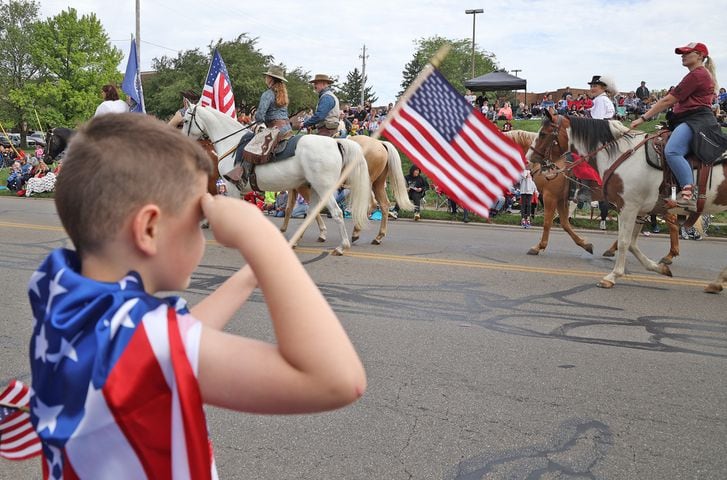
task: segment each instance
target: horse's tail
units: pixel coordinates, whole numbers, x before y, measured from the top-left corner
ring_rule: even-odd
[[[405,210],[414,210],[414,206],[408,196],[407,187],[402,168],[401,158],[398,151],[394,145],[387,141],[381,141],[387,151],[390,184],[390,188],[399,207]]]
[[[350,187],[350,197],[351,213],[354,224],[363,229],[368,226],[368,212],[371,194],[371,184],[367,165],[361,147],[356,143],[350,140],[340,139],[337,141],[342,148],[343,168],[353,162],[355,165],[345,182]]]

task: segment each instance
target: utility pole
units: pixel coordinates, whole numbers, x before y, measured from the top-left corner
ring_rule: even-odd
[[[465,14],[471,14],[473,19],[472,36],[472,78],[476,77],[475,76],[475,25],[476,15],[479,14],[484,13],[484,9],[469,9],[465,10]]]
[[[141,69],[140,58],[141,57],[140,52],[140,0],[136,0],[136,14],[135,18],[136,24],[135,23],[136,34],[135,39],[136,45],[137,59],[137,63],[139,70]]]
[[[511,70],[517,78],[518,75],[517,74],[523,70],[521,69],[515,69]]]
[[[363,53],[358,57],[362,59],[362,68],[361,91],[361,99],[360,104],[362,108],[364,105],[365,98],[366,68],[366,59],[369,57],[366,53],[366,47],[364,43],[363,48]]]

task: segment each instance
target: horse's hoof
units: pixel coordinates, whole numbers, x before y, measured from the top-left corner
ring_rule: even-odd
[[[204,229],[209,229],[210,227],[208,222],[205,222],[201,224],[201,228]]]
[[[592,255],[593,253],[593,245],[590,243],[583,245],[583,249],[585,250]]]
[[[285,233],[286,232],[287,228],[280,228],[280,232],[283,233]]]
[[[371,242],[372,245],[379,245],[383,242],[382,241],[380,238],[376,237]]]
[[[673,276],[671,271],[667,264],[659,264],[659,273],[666,276],[671,277]]]
[[[317,242],[322,243],[326,241],[326,238],[321,236],[320,235],[317,239]]]
[[[343,251],[340,247],[336,247],[331,253],[331,255],[336,256],[343,256]]]
[[[360,237],[358,236],[352,236],[351,238],[351,242],[353,243],[359,240]]]
[[[604,279],[603,279],[597,283],[597,287],[607,289],[613,288],[615,285],[615,283]]]
[[[710,293],[715,294],[720,293],[723,289],[722,285],[713,283],[708,285],[704,288],[704,292],[706,293]]]
[[[539,250],[535,248],[532,248],[528,250],[527,254],[530,255],[537,255],[539,254]]]
[[[659,264],[670,265],[673,263],[671,258],[663,257],[659,262]]]
[[[609,250],[606,250],[602,255],[602,256],[607,257],[614,257],[614,252]]]

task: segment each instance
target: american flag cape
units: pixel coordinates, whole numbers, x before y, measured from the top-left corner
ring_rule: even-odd
[[[200,102],[202,106],[209,106],[226,114],[236,118],[236,113],[234,96],[226,67],[219,52],[215,49],[202,94]]]
[[[30,345],[30,356],[32,380],[31,421],[42,442],[44,478],[109,478],[216,478],[209,439],[196,375],[201,324],[189,315],[184,301],[176,297],[158,298],[145,293],[139,274],[132,272],[116,284],[92,281],[80,274],[80,261],[74,251],[59,248],[50,254],[29,281],[29,297],[35,323]]]
[[[0,457],[12,460],[22,460],[41,455],[41,443],[31,424],[29,411],[30,389],[20,381],[14,380],[0,393]]]
[[[382,126],[381,133],[399,148],[431,179],[451,198],[463,207],[485,217],[489,217],[489,209],[519,179],[526,164],[523,153],[515,143],[504,135],[447,82],[438,70],[432,68],[431,72],[392,115],[391,119]]]

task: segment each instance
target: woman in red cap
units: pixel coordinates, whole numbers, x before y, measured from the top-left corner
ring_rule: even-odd
[[[631,123],[632,129],[673,105],[673,115],[669,118],[669,127],[672,132],[665,148],[666,159],[680,186],[681,190],[677,203],[681,206],[693,208],[696,203],[693,193],[693,178],[692,169],[684,156],[689,152],[694,133],[714,128],[720,129],[717,121],[711,110],[711,106],[718,91],[716,77],[716,68],[705,44],[692,42],[683,47],[676,48],[675,53],[681,56],[682,64],[690,71],[675,88],[653,105],[642,115]]]

